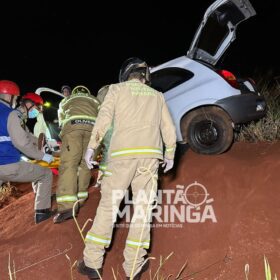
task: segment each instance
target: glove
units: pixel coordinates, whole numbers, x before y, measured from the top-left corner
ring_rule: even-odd
[[[174,164],[174,160],[172,159],[170,159],[164,158],[164,163],[163,161],[162,165],[164,169],[164,173],[165,173],[171,169],[172,169]]]
[[[44,154],[43,159],[42,157],[42,161],[44,161],[48,163],[51,163],[54,159],[52,155],[48,154]]]
[[[85,154],[84,159],[88,168],[91,169],[95,166],[93,165],[98,165],[98,163],[97,162],[92,160],[92,156],[94,155],[95,151],[94,149],[89,149],[91,148],[87,149],[86,153]]]

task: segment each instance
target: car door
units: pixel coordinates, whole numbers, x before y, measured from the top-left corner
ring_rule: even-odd
[[[39,95],[43,98],[44,102],[44,108],[42,113],[37,117],[37,121],[34,127],[34,135],[38,137],[40,133],[44,133],[48,139],[55,139],[56,141],[60,141],[59,135],[60,129],[58,125],[58,117],[57,115],[60,101],[64,98],[63,94],[55,90],[48,88],[44,87],[40,87],[34,92]]]
[[[202,61],[212,65],[215,65],[236,37],[236,30],[239,23],[257,14],[249,0],[216,0],[206,11],[202,21],[197,31],[187,54],[189,58]]]

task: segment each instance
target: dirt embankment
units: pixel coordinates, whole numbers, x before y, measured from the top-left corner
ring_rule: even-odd
[[[249,279],[264,279],[263,255],[267,256],[273,272],[280,276],[280,254],[279,250],[280,240],[280,197],[279,192],[280,170],[280,143],[268,144],[252,144],[236,143],[228,153],[217,156],[206,156],[198,155],[189,150],[179,158],[176,171],[161,179],[161,188],[166,191],[163,201],[167,208],[161,207],[170,214],[165,223],[160,223],[161,216],[157,216],[152,232],[152,243],[150,255],[157,258],[151,262],[152,275],[159,266],[160,256],[167,257],[172,251],[173,254],[163,267],[162,272],[166,277],[170,274],[176,275],[187,259],[187,265],[183,273],[184,279],[213,279],[235,280],[245,279],[244,268],[247,263],[250,268]],[[65,254],[73,261],[82,257],[83,243],[73,219],[56,226],[50,220],[38,225],[33,225],[33,195],[31,191],[0,210],[0,280],[8,280],[8,261],[10,252],[12,266],[14,261],[17,280],[62,280],[71,279],[70,264]],[[113,280],[112,267],[119,272],[119,279],[124,279],[122,267],[123,258],[122,254],[127,233],[127,228],[116,228],[113,243],[107,254],[104,267],[104,280]],[[90,197],[85,207],[81,209],[78,220],[82,226],[88,218],[94,217],[100,196],[99,189],[90,188]],[[174,221],[170,222],[172,204],[176,195],[181,190],[189,202],[199,207],[193,208],[179,200],[175,207],[178,211]],[[73,270],[73,279],[87,279]],[[172,189],[171,200],[169,204],[166,194]],[[147,272],[142,279],[150,279]],[[185,210],[179,213],[180,208]]]

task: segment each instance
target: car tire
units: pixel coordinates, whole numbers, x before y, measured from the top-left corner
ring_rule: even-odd
[[[212,154],[220,154],[226,151],[232,144],[234,135],[232,121],[229,116],[225,111],[218,107],[203,107],[190,112],[184,118],[182,122],[182,133],[184,140],[188,143],[192,150],[198,153],[211,155]]]

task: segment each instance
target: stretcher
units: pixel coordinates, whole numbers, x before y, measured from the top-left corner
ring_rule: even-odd
[[[28,159],[27,161],[31,163],[41,165],[39,166],[50,168],[55,175],[58,175],[58,169],[60,165],[60,152],[59,150],[55,151],[51,145],[49,145],[47,144],[51,142],[47,142],[46,139],[45,134],[41,133],[38,138],[38,148],[43,151],[46,147],[46,145],[52,155],[53,155],[54,161],[50,163],[40,160],[32,160]],[[98,150],[98,155],[97,155],[95,160],[99,163],[100,163],[102,159],[102,155],[101,150]],[[59,143],[59,147],[61,144],[62,143]],[[57,148],[57,145],[53,145],[56,146]]]
[[[58,157],[54,157],[54,161],[50,163],[48,163],[44,161],[40,160],[30,160],[29,162],[36,164],[37,164],[43,167],[47,167],[52,169],[55,168],[53,169],[58,169],[60,164],[60,158]]]

